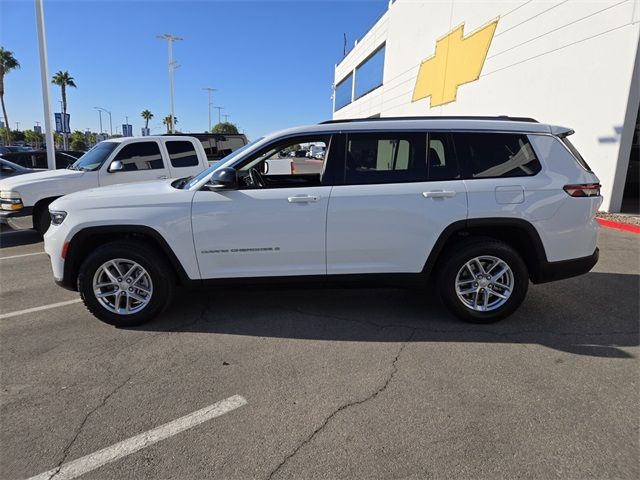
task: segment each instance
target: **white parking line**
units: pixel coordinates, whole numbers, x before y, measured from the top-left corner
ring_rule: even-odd
[[[18,258],[30,256],[37,255],[45,254],[45,252],[36,252],[32,253],[22,254],[17,255],[2,257],[0,257],[0,260],[4,260]]]
[[[156,443],[212,419],[223,415],[246,404],[246,399],[238,395],[233,396],[151,430],[135,436],[73,461],[67,463],[58,468],[53,469],[30,478],[29,480],[49,480],[53,475],[56,480],[67,480],[74,479],[84,474]]]
[[[0,315],[0,319],[10,318],[16,316],[50,309],[64,306],[73,304],[83,301],[79,298],[73,300],[65,301],[27,309],[23,310],[5,313]]]

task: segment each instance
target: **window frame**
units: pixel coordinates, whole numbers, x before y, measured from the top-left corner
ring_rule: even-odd
[[[384,75],[384,62],[386,58],[386,40],[374,50],[361,62],[357,65],[353,71],[353,86],[352,84],[353,97],[352,102],[357,100],[365,96],[379,88],[383,85]],[[376,55],[383,50],[385,50],[383,55],[382,66],[382,70],[381,74],[380,83],[366,91],[358,95],[357,88],[357,82],[358,70],[362,67],[368,62]]]
[[[165,164],[165,160],[163,152],[159,142],[155,140],[145,140],[147,141],[124,142],[107,157],[108,162],[103,162],[103,167],[106,166],[107,172],[111,164],[115,161],[123,161],[118,159],[118,157],[124,149],[130,146],[136,146],[145,143],[152,143],[156,145],[162,163],[162,167],[158,168],[143,169],[129,170],[123,169],[117,173],[122,173],[143,172],[150,171],[167,170],[168,166]]]

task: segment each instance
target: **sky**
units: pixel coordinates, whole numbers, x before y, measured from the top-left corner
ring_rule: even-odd
[[[175,70],[175,112],[178,131],[201,132],[208,128],[208,98],[204,87],[216,88],[211,101],[252,139],[274,130],[331,119],[334,66],[343,56],[343,34],[347,35],[347,49],[369,29],[387,8],[388,0],[334,1],[323,0],[273,1],[192,1],[166,0],[146,1],[44,0],[49,76],[60,70],[67,70],[74,78],[78,88],[68,90],[68,111],[71,115],[71,130],[99,131],[99,115],[94,106],[112,111],[113,131],[120,130],[127,115],[136,135],[145,124],[139,113],[148,108],[155,116],[149,124],[152,134],[165,132],[162,120],[170,112],[167,42],[155,37],[167,32],[185,39],[174,44],[174,59],[180,67]],[[1,0],[0,5],[0,45],[13,52],[22,67],[5,75],[5,101],[12,129],[25,130],[44,120],[34,0]],[[60,111],[60,88],[51,84],[51,101],[54,111]],[[103,130],[109,132],[108,115],[102,114]],[[218,111],[212,108],[212,124],[218,123]]]

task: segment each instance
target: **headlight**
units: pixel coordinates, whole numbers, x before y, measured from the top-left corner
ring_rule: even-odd
[[[50,211],[51,223],[53,225],[59,225],[63,222],[67,215],[67,212],[61,211]]]
[[[16,192],[6,191],[2,191],[0,194],[0,209],[4,210],[8,210],[12,211],[21,210],[23,207],[22,201],[20,195]]]

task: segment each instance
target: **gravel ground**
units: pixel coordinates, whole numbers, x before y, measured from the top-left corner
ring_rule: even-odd
[[[618,222],[633,225],[640,226],[640,216],[636,215],[615,213],[611,213],[599,212],[597,215],[598,218],[602,218],[606,220]]]

